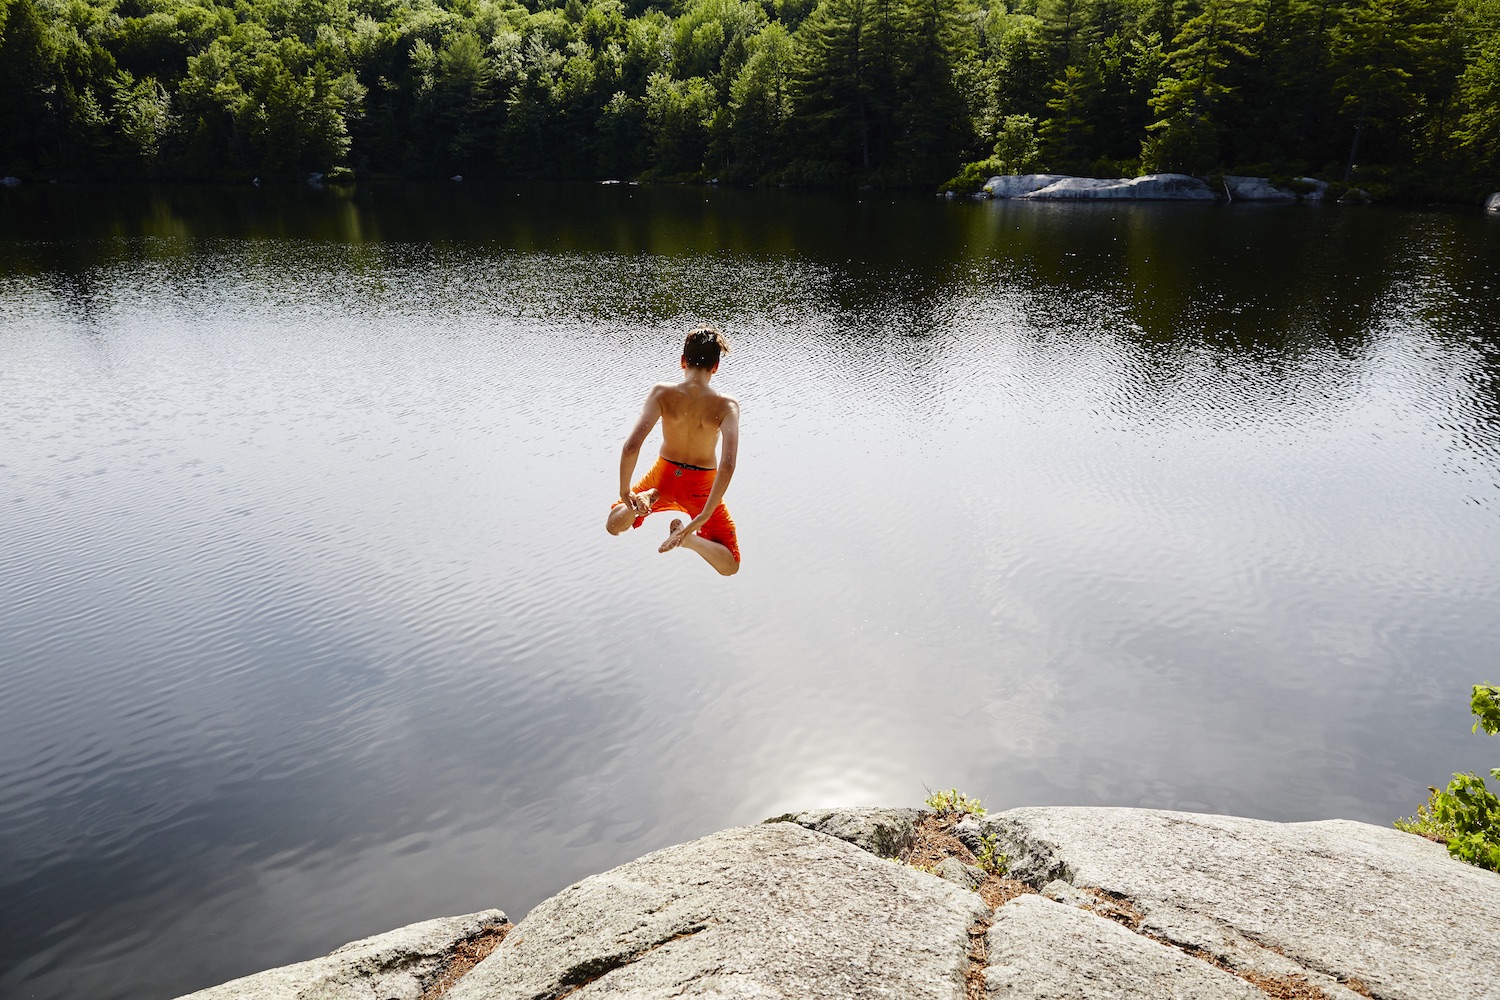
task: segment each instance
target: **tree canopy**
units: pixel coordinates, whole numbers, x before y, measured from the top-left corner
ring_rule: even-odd
[[[971,181],[991,171],[1039,169],[1109,176],[1159,170],[1323,176],[1401,192],[1469,197],[1500,182],[1500,0],[1012,0],[784,0],[0,0],[0,173],[60,178],[271,179],[352,168],[359,176],[721,179],[730,183],[934,186],[965,170]]]

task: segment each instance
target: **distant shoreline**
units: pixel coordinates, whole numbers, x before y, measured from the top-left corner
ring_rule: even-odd
[[[1193,177],[1189,175],[1149,175],[1133,178],[1105,178],[1062,174],[994,176],[980,189],[963,192],[952,190],[934,192],[947,200],[987,200],[1130,204],[1189,202],[1257,205],[1300,204],[1376,205],[1404,209],[1468,209],[1500,214],[1500,192],[1476,199],[1401,197],[1377,198],[1360,188],[1303,177],[1293,179],[1306,187],[1302,190],[1288,189],[1286,180],[1236,175]],[[43,178],[34,180],[6,176],[0,187],[0,197],[12,192],[25,196],[41,190],[82,191],[115,190],[317,192],[353,196],[379,190],[493,189],[508,187],[560,190],[617,187],[648,191],[696,188],[736,193],[864,199],[873,196],[916,202],[934,197],[930,190],[860,186],[802,186],[661,180],[493,178],[376,178],[330,182],[317,178],[260,180]],[[1032,178],[1049,178],[1049,184],[1036,184],[1018,193],[996,193],[990,189],[993,182],[1026,181]],[[1153,182],[1165,176],[1193,183],[1177,192],[1150,190]],[[1223,193],[1228,182],[1254,182],[1260,190]],[[1117,189],[1145,186],[1149,193],[1114,194]],[[1066,181],[1073,187],[1060,195],[1051,189]]]

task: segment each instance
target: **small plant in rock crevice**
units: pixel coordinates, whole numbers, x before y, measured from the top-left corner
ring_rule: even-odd
[[[930,792],[924,801],[928,809],[940,816],[972,815],[977,816],[984,816],[986,812],[979,799],[970,797],[960,792],[955,788]]]
[[[1468,863],[1495,871],[1500,871],[1500,797],[1488,789],[1483,778],[1471,772],[1455,773],[1445,790],[1431,788],[1428,802],[1417,809],[1415,815],[1398,820],[1394,825],[1399,829],[1445,842],[1450,854]],[[1489,735],[1500,734],[1500,688],[1492,685],[1475,685],[1471,697],[1471,712],[1478,718],[1471,731],[1482,729]],[[1489,773],[1500,782],[1500,768],[1495,768]]]
[[[980,849],[976,853],[976,862],[978,867],[985,871],[995,875],[1005,875],[1008,869],[1009,857],[1001,851],[998,838],[992,834],[982,834]]]

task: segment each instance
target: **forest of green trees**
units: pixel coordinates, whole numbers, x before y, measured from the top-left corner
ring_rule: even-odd
[[[352,170],[357,177],[443,177],[720,179],[727,183],[933,187],[955,177],[1042,170],[1113,177],[1161,170],[1345,179],[1398,196],[1470,198],[1500,184],[1500,0],[1011,0],[756,0],[0,0],[0,174],[68,179],[273,179]]]

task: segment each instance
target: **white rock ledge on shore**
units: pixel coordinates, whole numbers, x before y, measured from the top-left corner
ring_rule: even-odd
[[[965,1000],[965,982],[991,1000],[1112,1000],[1116,998],[1222,1000],[1320,994],[1330,1000],[1451,1000],[1500,996],[1500,876],[1453,860],[1441,846],[1392,829],[1339,820],[1294,824],[1141,809],[1048,807],[1016,809],[990,816],[962,836],[993,838],[1010,858],[1010,874],[1038,890],[990,910],[977,894],[934,875],[876,856],[909,850],[921,812],[908,809],[838,809],[794,814],[669,848],[582,881],[540,904],[444,1000],[588,1000],[595,997],[827,1000]],[[504,917],[488,910],[440,931],[438,920],[351,945],[324,959],[260,974],[193,995],[194,1000],[410,1000],[426,982],[410,955],[439,956],[475,927]],[[423,946],[390,944],[416,936]]]
[[[992,198],[1007,199],[1019,197],[1049,186],[1059,181],[1070,179],[1067,175],[1051,174],[1026,174],[1020,175],[992,176],[983,187],[983,191]]]
[[[1052,184],[1022,196],[1025,200],[1135,200],[1214,201],[1218,198],[1203,180],[1183,174],[1164,173],[1146,175],[1134,178],[1104,179],[1072,177],[1057,181]]]
[[[1217,200],[1275,202],[1322,201],[1328,186],[1326,182],[1304,177],[1296,179],[1297,190],[1279,187],[1262,177],[1224,176],[1222,191],[1211,187],[1203,180],[1189,175],[1166,173],[1132,178],[1099,179],[1053,174],[1030,174],[990,177],[981,193],[995,199],[1052,200],[1107,200],[1212,202]]]

